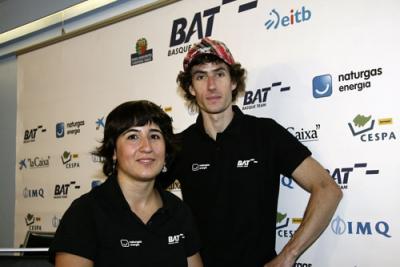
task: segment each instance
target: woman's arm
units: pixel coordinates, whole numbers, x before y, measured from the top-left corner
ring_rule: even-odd
[[[83,257],[68,253],[64,253],[63,252],[59,253],[56,253],[55,260],[55,266],[58,267],[72,267],[70,266],[79,267],[93,267],[94,265],[93,261]],[[196,266],[198,265],[194,265],[192,266]]]
[[[199,253],[197,253],[187,258],[188,263],[188,267],[203,267],[203,264]]]

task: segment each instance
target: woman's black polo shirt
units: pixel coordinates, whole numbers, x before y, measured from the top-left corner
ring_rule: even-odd
[[[168,192],[159,190],[164,205],[153,215],[147,224],[143,223],[130,209],[118,184],[116,177],[111,176],[101,185],[74,201],[65,213],[56,232],[55,239],[50,248],[50,259],[54,262],[55,252],[68,252],[94,261],[94,266],[147,266],[151,267],[168,266],[174,267],[187,266],[187,258],[199,251],[199,244],[198,235],[194,226],[192,216],[189,209],[179,198]]]
[[[236,266],[257,267],[261,266],[276,255],[275,248],[277,204],[280,180],[280,175],[290,176],[295,169],[311,152],[286,130],[272,119],[255,117],[243,114],[238,107],[234,106],[234,118],[223,133],[218,133],[215,141],[205,133],[201,114],[196,122],[179,135],[183,147],[165,179],[179,179],[184,201],[189,205],[196,221],[204,249],[200,252],[206,267]]]

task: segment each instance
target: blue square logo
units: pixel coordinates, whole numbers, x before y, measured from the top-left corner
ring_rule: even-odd
[[[61,138],[64,137],[64,130],[65,132],[64,127],[65,129],[64,124],[63,122],[59,122],[61,123],[57,123],[56,126],[56,136],[57,138]]]
[[[312,85],[313,94],[314,98],[317,98],[328,97],[332,95],[332,78],[330,74],[326,74],[324,75],[316,76],[313,78]]]

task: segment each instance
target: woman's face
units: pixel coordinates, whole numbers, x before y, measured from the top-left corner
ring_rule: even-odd
[[[163,167],[165,162],[165,154],[166,147],[164,138],[158,124],[150,123],[143,126],[133,126],[121,134],[117,139],[116,143],[116,147],[113,158],[117,160],[117,169],[119,178],[126,178],[141,181],[148,181],[154,179],[159,174]]]

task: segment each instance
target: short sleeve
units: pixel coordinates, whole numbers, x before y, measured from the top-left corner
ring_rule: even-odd
[[[96,238],[94,220],[92,214],[93,209],[91,207],[89,197],[84,196],[74,201],[64,214],[56,231],[55,237],[49,249],[49,260],[54,263],[56,252],[64,252],[73,254],[92,260],[94,260],[96,248]]]
[[[183,202],[182,203],[185,215],[184,218],[185,218],[184,222],[185,242],[185,248],[186,256],[189,257],[193,255],[198,252],[199,252],[201,246],[200,243],[200,239],[196,224],[195,224],[193,216],[188,206]]]
[[[272,119],[272,131],[274,135],[274,139],[278,141],[274,143],[275,149],[275,154],[278,158],[276,162],[277,162],[279,167],[280,173],[288,177],[290,177],[295,169],[308,157],[311,155],[311,151],[305,146],[295,137],[287,130],[279,124]]]

